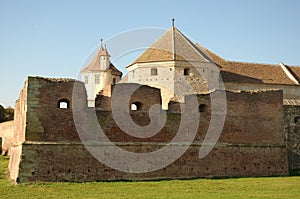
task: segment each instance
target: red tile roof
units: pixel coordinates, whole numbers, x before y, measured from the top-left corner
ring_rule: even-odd
[[[176,28],[172,26],[167,32],[162,35],[156,42],[134,61],[128,66],[130,66],[136,63],[156,62],[167,61],[181,60],[190,61],[197,61],[206,62],[210,61],[206,54],[201,51],[201,49],[197,48],[194,43],[193,43],[186,37]]]
[[[155,62],[167,61],[182,60],[186,61],[213,62],[220,68],[222,78],[224,82],[251,83],[274,84],[296,85],[296,83],[290,79],[282,69],[280,65],[240,62],[228,61],[224,59],[198,44],[194,44],[176,28],[173,26],[164,34],[149,48],[131,64],[128,67],[136,63]],[[300,80],[300,67],[287,67],[295,77],[296,79]]]
[[[97,53],[88,66],[87,66],[80,72],[95,71],[100,71],[100,56],[106,56],[110,57],[110,56],[106,48],[100,47],[100,48]],[[111,72],[116,75],[122,76],[122,72],[117,69],[111,62],[108,69],[113,71]]]
[[[220,69],[222,78],[224,82],[252,83],[276,84],[280,84],[295,85],[295,84],[285,73],[281,68],[280,65],[255,63],[241,62],[229,61],[225,60],[219,56],[210,51],[206,49],[206,51],[208,54]],[[298,79],[300,76],[300,67],[287,67],[294,71],[295,74],[298,74]]]

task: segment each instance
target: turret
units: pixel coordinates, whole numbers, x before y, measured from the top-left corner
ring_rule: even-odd
[[[97,53],[89,65],[87,66],[80,72],[82,76],[82,81],[84,81],[87,92],[88,100],[88,106],[90,107],[94,107],[95,103],[95,98],[97,94],[98,93],[103,90],[105,86],[116,83],[120,80],[122,74],[110,61],[110,56],[105,45],[104,48],[102,43],[103,41],[101,38],[101,45]]]

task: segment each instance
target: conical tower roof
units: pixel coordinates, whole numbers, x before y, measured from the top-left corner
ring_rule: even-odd
[[[156,62],[167,61],[179,61],[177,60],[186,61],[207,62],[211,62],[210,57],[200,48],[199,48],[174,26],[169,29],[149,48],[133,62],[128,66],[130,66],[136,63]]]

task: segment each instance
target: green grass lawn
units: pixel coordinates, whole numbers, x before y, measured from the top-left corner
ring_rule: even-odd
[[[300,198],[300,177],[280,177],[258,178],[244,178],[222,179],[207,179],[185,180],[134,182],[104,182],[82,183],[35,183],[14,185],[4,178],[4,173],[7,167],[8,161],[8,157],[0,157],[0,199],[5,198]]]

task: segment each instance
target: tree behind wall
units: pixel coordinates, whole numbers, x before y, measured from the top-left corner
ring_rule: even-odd
[[[5,109],[1,104],[0,106],[0,123],[2,122],[9,121],[14,119],[14,109],[10,107],[9,107]]]
[[[4,122],[5,120],[5,110],[3,106],[1,104],[0,107],[0,122]]]
[[[14,119],[14,109],[13,108],[9,106],[9,108],[8,106],[5,110],[4,118],[5,116],[5,121],[9,121]]]

